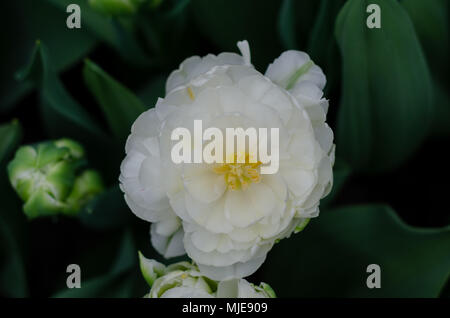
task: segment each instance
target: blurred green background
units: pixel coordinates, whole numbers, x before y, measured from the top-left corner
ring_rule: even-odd
[[[448,0],[281,0],[130,0],[125,7],[113,6],[114,0],[19,0],[0,2],[0,35],[1,42],[0,101],[0,296],[12,297],[140,297],[148,291],[137,264],[137,250],[166,263],[150,245],[148,223],[136,218],[127,207],[118,186],[119,165],[124,156],[124,141],[135,118],[164,94],[165,78],[188,56],[236,50],[236,41],[247,39],[250,43],[253,64],[263,74],[269,63],[287,49],[306,51],[327,76],[326,96],[330,101],[328,121],[334,131],[337,148],[333,191],[321,204],[321,213],[303,232],[275,245],[264,264],[248,281],[269,283],[280,297],[450,297],[450,210],[448,206],[450,171],[448,152],[450,137]],[[6,167],[18,146],[68,136],[86,147],[89,164],[103,175],[107,189],[75,217],[58,216],[28,220],[22,211],[22,203],[12,188],[6,174]],[[73,263],[81,265],[82,289],[66,289],[66,266]],[[81,6],[81,29],[68,29],[66,8],[71,2]],[[381,7],[381,29],[368,29],[366,8],[373,2]],[[381,268],[381,289],[367,289],[368,264],[379,264]]]

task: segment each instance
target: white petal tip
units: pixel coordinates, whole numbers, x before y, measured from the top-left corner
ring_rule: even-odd
[[[237,42],[237,45],[244,59],[245,64],[247,65],[251,65],[251,61],[249,44],[247,40],[245,40]]]

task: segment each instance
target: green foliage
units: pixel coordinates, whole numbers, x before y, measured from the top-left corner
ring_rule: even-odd
[[[325,0],[321,0],[316,19],[310,32],[307,48],[308,53],[316,64],[321,66],[325,74],[327,74],[327,85],[325,89],[325,95],[338,85],[340,74],[340,70],[341,62],[339,58],[339,52],[336,40],[334,34],[334,26],[337,16],[345,1],[343,0],[329,1]]]
[[[281,241],[268,255],[267,261],[262,268],[262,279],[270,282],[279,297],[438,297],[450,273],[450,255],[447,250],[450,245],[450,227],[435,229],[414,228],[404,224],[390,207],[379,205],[356,205],[323,212],[320,217],[311,221],[309,226],[299,234]],[[369,289],[366,285],[367,276],[366,269],[369,264],[378,264],[381,268],[381,289]]]
[[[81,222],[90,228],[103,230],[108,229],[119,228],[128,223],[132,220],[134,216],[130,212],[123,198],[123,195],[117,184],[100,195],[95,199],[89,203],[83,211],[79,215]]]
[[[282,52],[281,45],[276,33],[277,15],[280,1],[265,1],[251,0],[247,1],[231,0],[218,0],[214,1],[204,0],[193,0],[192,4],[195,20],[199,27],[200,31],[204,33],[212,42],[218,46],[220,50],[231,51],[235,51],[237,41],[247,39],[251,45],[252,53],[252,62],[258,70],[264,72],[268,64]]]
[[[0,210],[0,293],[6,296],[13,297],[26,297],[28,294],[28,290],[23,250],[23,235],[22,228],[24,224],[24,216],[20,211],[20,207],[10,186],[6,174],[6,164],[15,149],[18,145],[22,137],[22,128],[16,119],[12,123],[0,125],[0,190],[2,194],[2,206]]]
[[[72,136],[78,136],[82,133],[86,133],[90,137],[96,138],[105,137],[99,126],[91,117],[69,94],[65,89],[59,80],[50,62],[46,47],[40,41],[36,41],[36,46],[33,52],[31,61],[29,65],[17,75],[18,79],[23,80],[30,80],[37,84],[41,93],[43,120],[46,121],[46,127],[50,130],[50,134]]]
[[[317,1],[293,0],[284,0],[279,11],[278,24],[278,28],[281,41],[286,49],[305,49],[309,34],[313,27],[317,9]]]
[[[62,290],[52,296],[56,298],[83,298],[96,297],[119,298],[127,298],[136,296],[136,291],[140,291],[139,284],[141,280],[137,263],[136,249],[130,232],[125,231],[115,259],[108,271],[104,274],[88,280],[81,283],[81,288],[68,289]]]
[[[351,175],[352,170],[350,166],[342,160],[339,157],[335,162],[333,169],[333,186],[331,192],[321,202],[321,207],[330,205],[340,192]]]
[[[149,63],[148,59],[137,42],[137,40],[133,34],[127,29],[129,27],[111,18],[110,16],[104,15],[98,12],[89,5],[87,0],[81,0],[76,2],[79,4],[82,15],[82,22],[84,27],[98,40],[107,44],[112,48],[123,58],[133,65],[145,65]],[[67,6],[74,2],[71,0],[45,0],[61,10],[63,12],[65,12]]]
[[[25,86],[14,81],[14,72],[24,64],[34,43],[38,39],[47,44],[52,54],[51,59],[56,71],[64,70],[71,66],[82,57],[87,54],[93,49],[97,42],[95,37],[84,29],[72,30],[61,26],[61,22],[65,22],[65,18],[61,19],[61,11],[46,1],[23,0],[4,2],[2,12],[7,12],[0,21],[0,34],[4,47],[9,49],[3,50],[0,54],[3,61],[9,61],[2,66],[2,71],[0,75],[0,111],[11,108],[15,102],[32,88],[31,82]],[[18,27],[18,32],[10,32]]]
[[[106,73],[97,65],[89,60],[86,60],[83,72],[85,82],[101,107],[111,129],[116,137],[123,143],[130,132],[130,127],[137,117],[146,109],[142,102],[130,91],[125,87],[119,83]]]
[[[450,83],[450,65],[448,56],[449,48],[449,33],[448,16],[449,2],[445,0],[426,1],[414,0],[404,0],[400,2],[409,15],[413,23],[418,37],[426,54],[428,63],[432,72],[434,92],[434,120],[432,128],[432,133],[439,135],[450,135],[450,102],[448,90],[448,86]],[[446,85],[447,90],[443,89]]]
[[[390,0],[365,1],[351,0],[345,4],[337,19],[335,32],[342,54],[342,97],[339,111],[337,133],[338,153],[356,169],[372,173],[394,168],[406,160],[419,145],[427,134],[432,117],[432,83],[426,62],[412,24],[408,16],[397,2]],[[382,13],[381,28],[368,29],[366,25],[366,6],[371,3],[379,4]]]

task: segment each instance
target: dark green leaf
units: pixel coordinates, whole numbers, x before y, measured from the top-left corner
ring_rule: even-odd
[[[304,49],[306,45],[309,35],[313,27],[316,16],[317,6],[317,1],[299,0],[284,0],[279,12],[278,23],[278,27],[281,41],[286,49]]]
[[[110,273],[115,274],[119,274],[127,271],[133,268],[138,263],[137,250],[131,233],[129,230],[125,230],[123,238],[121,243],[117,252],[117,257],[115,261],[111,266]]]
[[[117,42],[117,36],[115,32],[114,27],[112,23],[112,19],[101,14],[93,10],[88,3],[88,0],[78,0],[77,3],[80,7],[81,12],[82,16],[82,28],[85,27],[99,39],[109,44],[114,46]],[[50,3],[57,8],[67,17],[66,9],[68,5],[74,3],[72,0],[44,0]]]
[[[112,47],[128,62],[135,65],[148,65],[150,62],[145,55],[134,34],[132,28],[127,28],[114,18],[99,13],[92,9],[87,0],[80,0],[76,2],[80,7],[82,18],[82,29],[85,28],[99,40],[106,43]],[[51,3],[56,7],[59,8],[64,15],[67,16],[66,9],[69,4],[74,3],[72,0],[45,0]]]
[[[13,123],[0,125],[0,191],[2,194],[2,206],[0,210],[0,294],[10,297],[26,297],[28,293],[28,289],[26,277],[21,238],[20,238],[25,219],[16,196],[13,192],[6,174],[6,165],[13,152],[18,145],[22,135],[21,127],[17,121],[11,122]]]
[[[435,229],[414,228],[404,224],[389,207],[383,206],[368,205],[346,207],[324,213],[312,221],[304,231],[280,242],[269,254],[266,262],[262,268],[262,280],[269,283],[280,297],[437,297],[444,286],[450,273],[450,227]],[[369,264],[378,264],[381,268],[381,289],[368,289],[365,281],[369,275],[366,271]]]
[[[201,31],[215,44],[222,50],[236,52],[236,43],[241,40],[248,39],[252,53],[252,63],[260,70],[264,72],[267,65],[280,55],[281,47],[276,30],[277,21],[280,2],[276,1],[268,1],[250,0],[246,1],[230,0],[218,0],[214,1],[204,0],[192,0],[193,11],[196,21]]]
[[[141,10],[136,17],[136,30],[140,38],[141,43],[148,51],[152,53],[152,66],[159,69],[172,68],[176,67],[181,61],[187,57],[198,53],[199,47],[205,40],[198,36],[198,32],[193,27],[193,19],[190,8],[191,0],[178,0],[176,1],[164,1],[161,6],[147,10]],[[145,6],[140,8],[145,9]]]
[[[419,145],[429,131],[429,124],[432,118],[432,89],[429,71],[409,17],[398,3],[392,0],[377,0],[371,1],[349,0],[339,14],[336,25],[336,37],[342,53],[342,98],[338,116],[337,136],[336,140],[338,153],[357,170],[361,170],[372,173],[394,168],[406,160]],[[369,29],[366,25],[367,14],[366,9],[370,3],[378,4],[381,9],[381,28]]]
[[[449,52],[448,0],[423,1],[419,0],[402,0],[401,3],[410,16],[427,58],[428,63],[432,72],[432,76],[434,80],[434,98],[435,111],[434,122],[432,128],[435,135],[450,135],[450,104],[448,96],[448,90],[443,89],[450,84],[450,65],[448,56]]]
[[[147,109],[136,95],[114,79],[93,62],[86,60],[83,72],[85,83],[99,104],[105,116],[112,131],[119,140],[124,142],[129,134],[132,124],[139,115]]]
[[[99,229],[105,229],[118,228],[128,223],[133,219],[133,215],[128,208],[123,198],[123,194],[119,188],[119,186],[114,186],[94,199],[79,215],[79,217],[84,224],[92,228]]]
[[[39,39],[46,44],[50,53],[50,57],[55,70],[63,70],[70,66],[88,53],[94,47],[97,42],[96,38],[84,28],[76,29],[69,29],[66,25],[66,20],[69,15],[66,10],[62,11],[45,1],[41,1],[38,3],[34,0],[25,0],[21,8],[25,12],[27,29],[30,33],[29,36],[28,48],[31,48],[35,41]],[[83,11],[81,21],[84,21]]]
[[[32,81],[38,85],[41,98],[41,111],[45,129],[51,138],[59,138],[66,137],[71,138],[79,142],[86,148],[90,162],[95,168],[100,169],[107,183],[117,180],[117,168],[122,158],[122,155],[119,149],[123,149],[123,145],[113,141],[101,128],[99,124],[93,120],[89,113],[66,91],[56,74],[47,53],[47,49],[42,43],[38,42],[34,51],[30,64],[22,71],[18,75],[19,79]]]
[[[0,294],[11,297],[26,297],[28,293],[28,289],[25,268],[23,257],[19,246],[16,240],[15,235],[12,230],[8,225],[9,221],[2,215],[0,215],[0,253],[1,257],[0,266]],[[20,213],[22,211],[19,210],[14,212]]]
[[[450,104],[449,91],[444,89],[439,83],[435,83],[434,88],[434,103],[435,107],[434,112],[433,133],[438,136],[450,136]]]
[[[63,121],[47,120],[51,130],[58,131],[65,130],[71,128],[76,130],[75,136],[79,135],[80,130],[90,134],[100,136],[104,135],[97,125],[83,108],[69,95],[56,75],[52,66],[45,46],[39,41],[38,41],[32,55],[31,63],[22,71],[18,74],[18,78],[22,80],[30,80],[34,82],[39,86],[44,106],[44,114],[58,118]],[[64,126],[69,124],[69,128]],[[68,133],[68,131],[63,132]]]
[[[137,250],[135,246],[130,232],[126,230],[124,236],[117,252],[117,256],[109,271],[103,275],[83,281],[83,268],[81,268],[81,288],[65,289],[58,292],[52,297],[61,298],[76,298],[99,297],[111,297],[118,298],[142,296],[134,294],[138,283],[142,280],[139,274],[137,263]]]
[[[158,98],[163,98],[165,95],[165,86],[167,75],[161,75],[152,79],[152,80],[139,90],[138,96],[145,104],[149,108],[153,107],[156,103]]]
[[[321,207],[324,207],[330,205],[336,197],[348,179],[351,173],[351,167],[343,161],[337,158],[334,165],[333,170],[333,186],[331,192],[321,202]]]
[[[346,0],[334,0],[336,1],[321,0],[317,15],[309,38],[307,52],[311,57],[315,64],[319,65],[323,70],[327,77],[327,81],[326,92],[329,92],[332,88],[337,86],[337,82],[340,76],[340,66],[339,51],[336,40],[334,36],[334,29],[336,18],[345,1]]]
[[[0,21],[3,45],[8,48],[0,53],[3,61],[9,61],[2,66],[0,93],[0,109],[6,109],[31,89],[30,83],[25,84],[14,81],[14,72],[26,62],[30,50],[38,38],[47,44],[52,55],[51,59],[57,72],[70,66],[93,48],[96,42],[96,38],[83,29],[70,29],[66,27],[66,18],[68,14],[43,1],[27,0],[21,1],[7,1],[1,3],[1,12],[8,12]]]
[[[4,124],[0,125],[0,166],[4,167],[12,152],[17,146],[23,135],[22,128],[17,120],[13,120],[10,124]]]
[[[431,1],[415,0],[402,0],[401,4],[405,9],[409,15],[414,25],[418,37],[421,43],[428,60],[430,67],[433,71],[434,77],[448,80],[450,71],[449,66],[450,65],[448,56],[449,50],[449,31],[448,18],[449,0],[435,0]]]

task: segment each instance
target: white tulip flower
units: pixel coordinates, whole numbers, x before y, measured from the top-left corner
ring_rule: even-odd
[[[271,287],[265,283],[261,283],[260,286],[256,286],[243,279],[235,279],[227,281],[218,282],[201,275],[197,266],[187,262],[179,262],[166,266],[154,260],[145,258],[140,252],[139,257],[141,271],[144,277],[151,288],[149,293],[144,297],[149,298],[272,298],[276,297],[275,293]]]
[[[126,146],[126,157],[121,166],[120,184],[129,207],[139,217],[151,223],[151,241],[156,250],[167,258],[186,254],[197,263],[202,275],[220,281],[246,277],[258,269],[275,242],[303,229],[309,219],[318,216],[320,199],[330,192],[333,180],[332,167],[334,160],[333,132],[326,123],[328,104],[322,93],[326,80],[320,68],[312,62],[306,52],[286,51],[270,65],[264,76],[250,64],[250,51],[247,41],[237,43],[242,55],[231,53],[188,58],[169,77],[166,84],[166,96],[158,100],[155,107],[141,114],[133,125]],[[228,128],[263,128],[278,129],[279,135],[278,145],[279,167],[275,174],[261,174],[261,165],[245,161],[255,155],[246,148],[244,163],[174,163],[170,154],[175,143],[171,138],[173,131],[181,126],[194,133],[195,120],[201,120],[204,129],[214,127],[224,131]],[[194,141],[193,154],[198,146]]]

